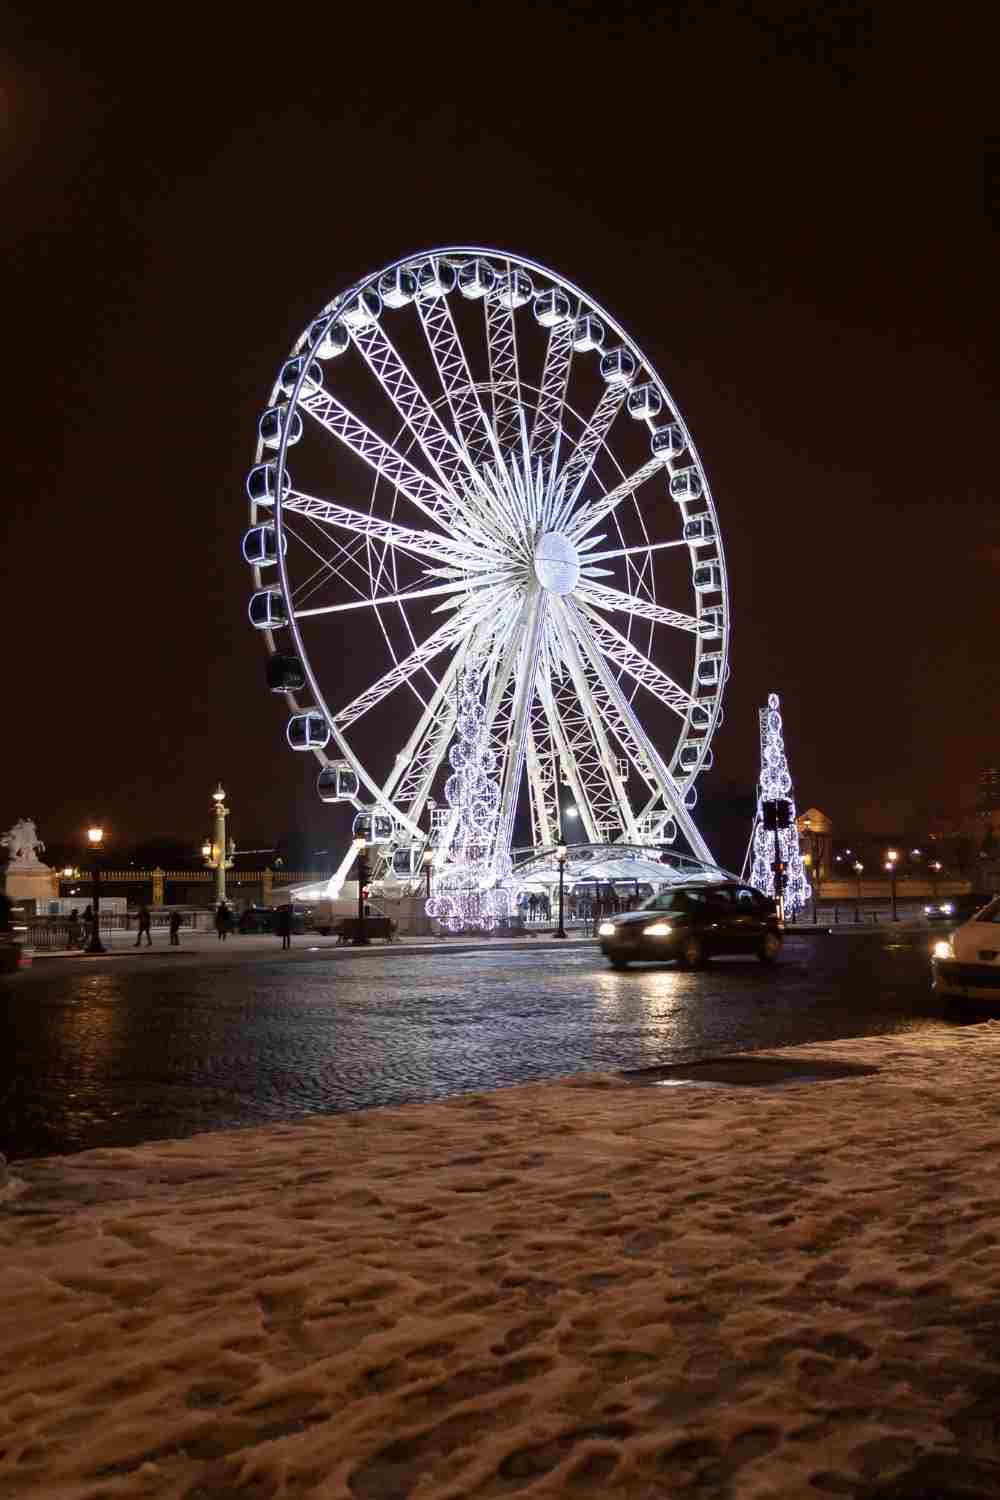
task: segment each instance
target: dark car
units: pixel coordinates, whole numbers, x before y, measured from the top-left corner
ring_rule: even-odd
[[[733,881],[714,885],[690,885],[671,887],[648,900],[639,910],[603,920],[598,928],[601,950],[614,968],[622,969],[632,961],[674,960],[680,967],[697,968],[714,955],[755,954],[762,962],[773,963],[780,953],[783,939],[774,901],[753,889]]]
[[[23,946],[19,939],[20,935],[9,929],[0,929],[0,973],[16,973],[23,963]]]
[[[239,917],[239,931],[243,934],[277,933],[277,908],[250,906]],[[292,905],[293,920],[292,933],[301,934],[313,930],[310,908],[299,905]]]
[[[939,902],[928,904],[923,908],[927,922],[947,922],[956,927],[968,921],[972,916],[989,902],[990,896],[979,892],[951,897]]]

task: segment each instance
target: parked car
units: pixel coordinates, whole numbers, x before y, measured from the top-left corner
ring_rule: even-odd
[[[932,954],[932,988],[937,994],[968,999],[1000,1001],[1000,897],[980,909],[972,918],[956,928],[949,938],[935,943]]]
[[[680,967],[697,968],[714,956],[724,954],[755,954],[762,962],[773,963],[782,951],[782,933],[774,902],[754,889],[733,881],[709,886],[695,884],[671,887],[648,899],[639,910],[618,915],[601,922],[598,929],[601,951],[615,969],[623,969],[632,961],[674,960]]]
[[[238,926],[240,934],[276,933],[277,908],[252,906],[247,908],[240,914]],[[300,934],[313,930],[312,915],[309,908],[301,905],[293,905],[293,933]]]
[[[17,971],[21,965],[23,953],[23,946],[18,933],[9,929],[0,929],[0,973],[12,973]]]
[[[925,905],[924,912],[928,922],[950,922],[956,926],[967,921],[988,902],[989,897],[981,893],[972,893],[952,897],[940,902]]]

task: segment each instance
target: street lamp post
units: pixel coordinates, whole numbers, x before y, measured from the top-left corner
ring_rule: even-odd
[[[853,864],[853,869],[855,873],[857,888],[857,896],[855,912],[855,923],[860,922],[861,890],[861,879],[864,867],[860,860],[855,860]]]
[[[91,904],[92,910],[92,923],[91,936],[87,949],[87,953],[100,954],[106,951],[100,939],[99,926],[99,887],[100,871],[99,858],[103,835],[103,829],[99,826],[93,826],[88,829],[88,838],[91,850],[92,894]]]
[[[929,863],[929,869],[931,873],[931,878],[933,898],[934,902],[937,903],[938,895],[938,882],[942,867],[941,861],[936,860]]]
[[[432,894],[431,885],[433,858],[433,851],[430,849],[425,849],[423,856],[423,862],[425,878],[425,891],[426,899],[430,899]]]
[[[215,817],[214,841],[216,846],[215,861],[215,903],[218,908],[226,901],[226,820],[229,810],[225,804],[225,792],[220,782],[212,795]]]
[[[554,938],[564,939],[568,936],[564,924],[564,887],[565,867],[567,856],[567,850],[561,840],[557,850],[557,858],[559,875],[558,898],[558,909],[559,913],[558,926],[553,935]]]
[[[897,897],[898,851],[891,849],[887,851],[885,867],[890,876],[891,888],[891,918],[894,922],[898,921]]]

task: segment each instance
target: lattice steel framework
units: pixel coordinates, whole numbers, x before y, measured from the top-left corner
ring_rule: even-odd
[[[382,813],[385,851],[424,848],[426,806],[439,787],[457,722],[455,687],[465,662],[474,663],[483,692],[485,741],[498,758],[498,839],[509,847],[525,784],[534,842],[547,847],[563,835],[560,787],[574,803],[587,840],[637,845],[651,828],[681,832],[696,857],[711,858],[691,815],[697,776],[709,763],[728,668],[729,600],[722,542],[707,477],[676,403],[641,350],[612,317],[564,278],[520,256],[469,247],[435,250],[406,258],[370,275],[330,303],[296,342],[271,394],[250,478],[251,526],[243,545],[256,584],[250,614],[289,677],[271,682],[288,697],[290,743],[357,782],[342,798]],[[370,681],[344,694],[337,663],[362,655]],[[447,818],[440,816],[435,860],[448,859]],[[391,730],[366,728],[390,712]]]

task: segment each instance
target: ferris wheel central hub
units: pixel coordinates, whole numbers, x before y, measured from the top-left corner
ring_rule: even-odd
[[[565,595],[573,591],[578,582],[580,574],[580,563],[577,549],[571,540],[560,531],[543,533],[536,543],[534,555],[534,570],[536,578],[543,588],[559,595]]]

